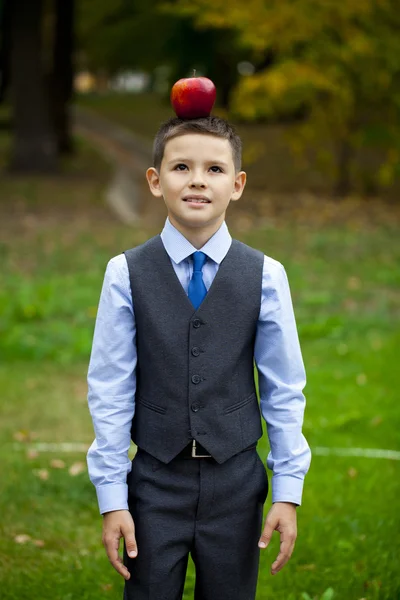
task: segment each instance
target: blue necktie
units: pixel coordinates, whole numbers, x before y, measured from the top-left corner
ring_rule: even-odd
[[[190,300],[195,308],[196,309],[199,307],[207,293],[207,290],[205,285],[203,279],[202,269],[206,261],[207,257],[205,253],[199,251],[194,253],[193,254],[193,274],[191,279],[189,283],[188,294]]]

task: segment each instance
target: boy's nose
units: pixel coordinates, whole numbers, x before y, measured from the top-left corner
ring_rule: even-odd
[[[206,183],[204,181],[201,177],[193,177],[189,187],[192,189],[197,188],[204,188],[206,187]]]

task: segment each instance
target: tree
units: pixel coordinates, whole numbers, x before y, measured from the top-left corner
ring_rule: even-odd
[[[326,160],[329,151],[336,170],[336,194],[345,196],[351,189],[354,158],[360,147],[374,144],[384,151],[385,156],[375,178],[377,183],[389,183],[399,168],[400,124],[399,120],[400,96],[400,16],[394,0],[348,0],[344,3],[333,0],[237,0],[233,6],[223,0],[177,0],[169,3],[168,10],[174,14],[193,18],[198,26],[203,28],[230,29],[235,32],[239,43],[251,51],[255,61],[271,52],[274,57],[274,65],[254,75],[240,80],[233,95],[231,104],[232,114],[250,121],[274,118],[292,114],[307,106],[308,117],[295,131],[297,148],[303,147],[311,141],[320,145],[322,158]]]
[[[70,153],[72,149],[72,142],[70,129],[69,106],[73,93],[73,76],[74,72],[73,63],[74,31],[74,0],[54,0],[54,25],[52,61],[52,71],[50,79],[50,93],[53,119],[58,150],[60,154]]]
[[[169,84],[174,83],[177,79],[187,76],[193,68],[213,78],[218,86],[220,105],[228,106],[231,91],[237,81],[236,61],[246,58],[247,54],[235,44],[235,38],[230,29],[216,31],[212,28],[200,29],[194,26],[192,17],[167,14],[162,10],[164,0],[156,0],[150,4],[147,0],[115,0],[112,4],[107,0],[81,0],[78,22],[80,48],[84,57],[85,66],[93,70],[105,71],[110,74],[126,69],[136,68],[151,71],[161,64],[169,67]]]
[[[43,10],[43,0],[9,0],[11,4],[11,76],[14,131],[14,140],[11,163],[11,169],[25,172],[30,171],[42,172],[55,171],[57,163],[57,152],[54,128],[51,121],[47,89],[43,72],[42,55],[42,40],[41,33]]]
[[[10,0],[3,0],[0,4],[0,104],[4,101],[10,78],[10,46],[11,40],[10,36],[11,24],[11,4]]]

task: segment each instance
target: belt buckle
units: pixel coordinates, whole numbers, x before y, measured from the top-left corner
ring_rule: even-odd
[[[209,454],[202,455],[196,454],[196,441],[194,438],[192,444],[192,448],[191,457],[194,458],[211,458],[211,455]]]

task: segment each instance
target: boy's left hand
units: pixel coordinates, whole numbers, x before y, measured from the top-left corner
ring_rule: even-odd
[[[294,547],[297,533],[296,504],[288,502],[275,502],[272,506],[267,515],[263,532],[258,543],[259,547],[263,549],[267,547],[271,539],[274,529],[280,533],[280,550],[276,560],[272,565],[270,574],[274,575],[281,570],[291,557]]]

